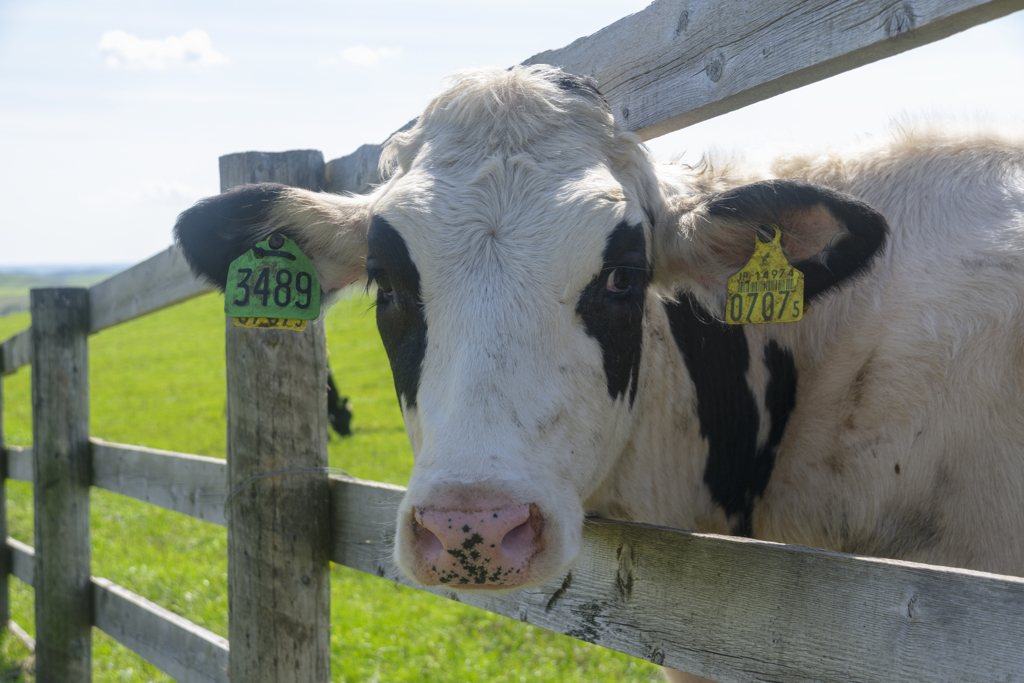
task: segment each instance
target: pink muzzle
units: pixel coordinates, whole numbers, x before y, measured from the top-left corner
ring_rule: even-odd
[[[543,519],[537,505],[521,505],[516,507],[488,510],[414,510],[414,544],[416,556],[416,578],[426,585],[446,585],[455,588],[497,588],[518,586],[528,582],[530,561],[542,548]]]

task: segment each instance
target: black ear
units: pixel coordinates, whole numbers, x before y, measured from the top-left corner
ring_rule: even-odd
[[[196,275],[224,290],[230,263],[274,231],[270,218],[271,209],[279,203],[290,189],[284,185],[271,183],[238,186],[222,194],[204,199],[179,215],[173,230],[175,240],[180,246],[191,268]]]
[[[366,234],[370,218],[371,197],[367,195],[345,196],[302,190],[279,184],[265,183],[240,186],[222,194],[202,200],[179,216],[174,229],[174,236],[195,274],[224,289],[230,264],[259,241],[274,233],[281,233],[292,239],[315,266],[324,292],[329,292],[342,288],[365,274]]]
[[[884,244],[888,233],[888,224],[883,216],[865,203],[826,187],[794,180],[771,180],[738,187],[710,198],[707,204],[707,215],[713,219],[745,221],[757,225],[772,223],[780,225],[783,231],[783,248],[790,260],[805,276],[805,295],[808,300],[845,280],[864,268]]]
[[[758,227],[767,223],[780,226],[782,248],[788,260],[805,274],[805,294],[808,301],[851,277],[866,267],[885,244],[889,227],[884,217],[864,202],[826,187],[795,180],[771,180],[749,184],[681,203],[681,209],[656,228],[656,278],[663,283],[673,283],[696,292],[708,301],[721,300],[729,277],[745,265],[752,255]]]

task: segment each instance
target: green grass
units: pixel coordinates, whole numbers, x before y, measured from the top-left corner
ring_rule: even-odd
[[[659,670],[651,664],[345,568],[332,565],[332,681],[659,681]],[[225,454],[225,395],[222,298],[210,295],[105,331],[90,338],[91,434],[106,440],[218,457]],[[223,636],[227,637],[226,530],[95,488],[91,495],[93,571]],[[327,317],[329,358],[340,391],[353,402],[353,437],[342,440],[335,436],[329,444],[330,464],[359,477],[404,485],[412,469],[412,456],[401,421],[388,364],[376,331],[368,299],[360,297],[342,301]],[[170,681],[168,677],[99,631],[94,631],[93,659],[94,681]],[[4,379],[4,422],[8,445],[31,444],[30,370],[25,368]],[[7,482],[9,535],[33,544],[31,485]],[[12,618],[34,635],[32,589],[11,579]],[[12,636],[0,639],[0,682],[10,680],[2,675],[28,655]],[[28,314],[0,317],[0,341],[28,325]]]

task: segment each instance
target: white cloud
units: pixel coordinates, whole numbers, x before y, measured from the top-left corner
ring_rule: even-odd
[[[146,40],[119,30],[106,31],[101,37],[99,49],[107,65],[112,68],[120,68],[161,70],[170,67],[184,65],[212,66],[226,63],[227,59],[212,47],[210,36],[204,31],[196,29],[188,31],[181,36],[172,36],[162,39],[152,39]]]
[[[357,45],[348,48],[343,51],[341,55],[344,61],[358,66],[373,67],[381,62],[399,58],[402,54],[402,50],[383,47],[372,49],[363,45]]]

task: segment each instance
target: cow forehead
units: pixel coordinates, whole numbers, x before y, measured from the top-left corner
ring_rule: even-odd
[[[423,280],[423,299],[432,299],[462,282],[474,287],[485,281],[491,285],[522,288],[548,285],[560,299],[573,299],[600,268],[609,235],[621,222],[643,226],[645,214],[630,188],[621,184],[605,164],[595,160],[588,166],[565,167],[555,173],[524,153],[507,157],[492,157],[440,173],[417,167],[395,179],[374,207],[374,215],[383,218],[404,240]]]

